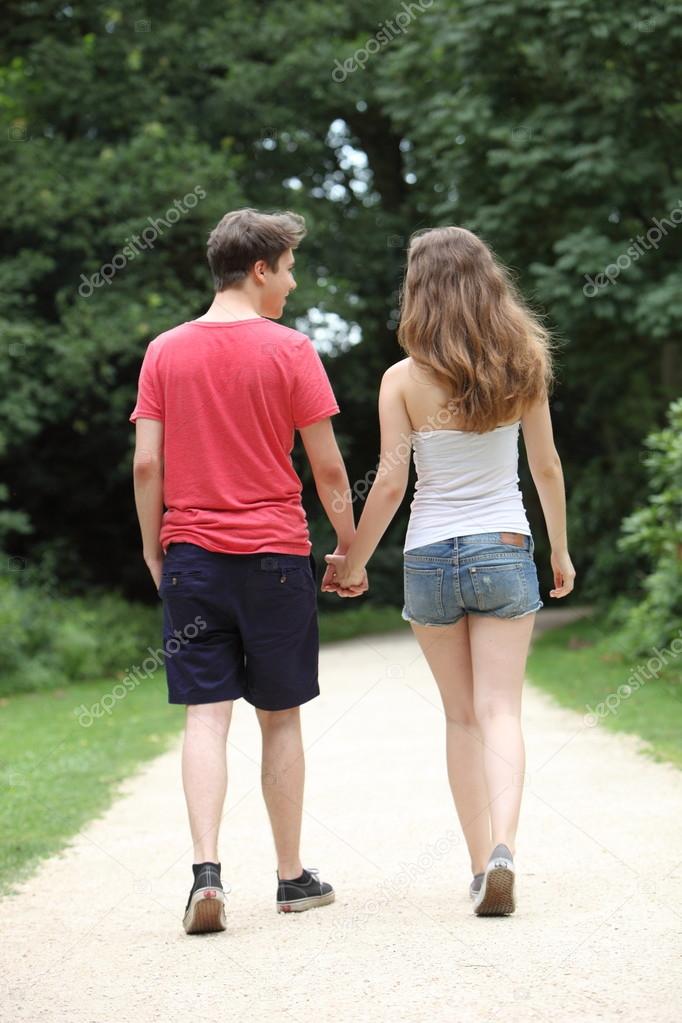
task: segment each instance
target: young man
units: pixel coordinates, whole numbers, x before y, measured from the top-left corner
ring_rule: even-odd
[[[338,511],[338,492],[347,493],[350,485],[329,417],[340,411],[319,356],[307,335],[271,322],[282,316],[288,294],[295,288],[293,252],[306,233],[303,218],[293,213],[265,214],[249,208],[227,213],[209,235],[207,253],[216,293],[208,312],[158,335],[147,347],[140,373],[137,403],[129,419],[136,424],[134,489],[145,560],[164,605],[163,635],[169,702],[187,706],[181,772],[194,850],[194,880],[182,922],[188,934],[225,929],[226,922],[217,838],[226,791],[226,744],[234,700],[243,697],[255,707],[262,732],[262,788],[272,828],[278,863],[277,911],[300,911],[334,901],[333,887],[302,866],[299,850],[304,782],[304,764],[299,707],[319,694],[316,571],[301,494],[302,486],[291,461],[295,429],[299,429],[321,502],[338,538],[336,552],[345,553],[355,532],[351,501]],[[328,568],[321,585],[334,588],[334,568]],[[366,577],[354,593],[368,589]]]

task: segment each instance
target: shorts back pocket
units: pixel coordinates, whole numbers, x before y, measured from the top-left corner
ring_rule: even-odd
[[[418,623],[422,621],[426,624],[445,618],[445,611],[443,601],[443,590],[444,568],[440,567],[414,567],[404,564],[404,603],[410,617]]]
[[[512,617],[522,613],[526,609],[528,596],[524,566],[518,562],[504,562],[479,566],[470,566],[468,570],[475,596],[478,610],[494,614],[500,617]]]

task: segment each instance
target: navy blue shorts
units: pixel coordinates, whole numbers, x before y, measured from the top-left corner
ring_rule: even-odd
[[[318,675],[319,647],[316,564],[313,555],[298,555],[273,552],[240,555],[209,551],[192,543],[170,543],[164,560],[159,595],[163,602],[163,640],[169,704],[193,705],[244,698],[258,709],[281,710],[296,707],[319,695]]]

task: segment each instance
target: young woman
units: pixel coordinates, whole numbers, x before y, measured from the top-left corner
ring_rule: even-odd
[[[518,294],[507,271],[480,239],[466,229],[451,226],[418,231],[410,240],[398,340],[408,357],[389,368],[382,378],[379,397],[381,448],[379,467],[352,543],[345,553],[325,556],[337,574],[330,586],[342,596],[356,596],[365,583],[365,567],[403,500],[408,480],[410,450],[414,450],[417,480],[404,547],[404,619],[408,620],[440,690],[446,718],[447,771],[455,805],[470,854],[473,876],[470,892],[477,915],[505,915],[515,911],[514,856],[526,755],[520,723],[522,686],[536,611],[542,606],[533,556],[534,544],[518,484],[518,436],[520,424],[531,473],[538,492],[549,536],[554,584],[549,596],[562,598],[572,591],[575,572],[568,553],[563,475],[553,438],[548,399],[552,377],[550,336]]]

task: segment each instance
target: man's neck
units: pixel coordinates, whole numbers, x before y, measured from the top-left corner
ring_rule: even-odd
[[[196,318],[200,320],[204,319],[214,322],[230,322],[261,317],[261,313],[241,297],[239,298],[233,297],[228,294],[222,293],[215,296],[211,306],[203,316]]]

